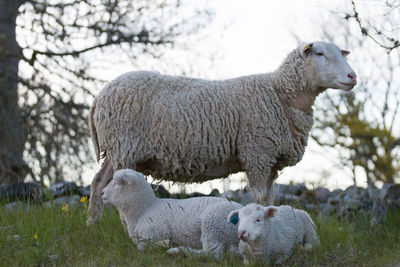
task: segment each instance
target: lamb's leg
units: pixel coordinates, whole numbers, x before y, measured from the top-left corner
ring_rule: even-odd
[[[166,251],[169,254],[178,254],[182,253],[188,256],[203,256],[207,255],[204,253],[206,252],[201,249],[195,249],[188,247],[181,246],[179,247],[175,247],[171,248]]]
[[[221,259],[223,255],[224,249],[222,246],[208,247],[210,248],[200,249],[194,249],[189,247],[185,247],[181,246],[182,247],[176,247],[168,249],[167,252],[169,254],[175,254],[182,253],[188,256],[197,257],[207,256],[211,256],[215,259],[219,260]]]
[[[303,215],[303,221],[305,221],[304,226],[305,224],[305,231],[304,244],[304,248],[309,249],[320,245],[319,239],[317,234],[315,225],[309,215],[307,214],[308,215]]]
[[[91,194],[89,204],[88,214],[87,225],[93,224],[101,219],[103,208],[103,202],[101,198],[101,192],[112,179],[114,170],[112,165],[109,159],[106,159],[103,165],[100,170],[93,179],[91,186]]]

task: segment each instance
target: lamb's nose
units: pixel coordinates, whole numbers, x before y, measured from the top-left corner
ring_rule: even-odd
[[[105,195],[104,194],[104,191],[101,191],[101,196]]]
[[[244,240],[245,242],[246,238],[244,235],[246,234],[246,231],[245,230],[241,230],[239,231],[238,232],[238,237],[243,240]]]
[[[357,75],[354,73],[349,73],[347,76],[351,79],[354,84],[358,83],[357,82]]]

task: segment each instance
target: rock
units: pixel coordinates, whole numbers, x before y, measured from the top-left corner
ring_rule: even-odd
[[[54,207],[59,208],[65,206],[67,203],[69,206],[69,208],[72,208],[80,205],[80,196],[76,195],[71,195],[73,196],[66,196],[55,199],[51,202],[49,201],[44,204],[45,207]]]
[[[327,217],[325,216],[330,216],[333,212],[335,209],[336,208],[332,205],[328,203],[320,203],[318,206],[319,214],[322,214],[320,215]]]
[[[242,197],[240,202],[238,203],[241,203],[245,205],[246,205],[253,202],[253,197],[251,193],[252,192],[245,192],[240,196]]]
[[[390,184],[387,188],[386,196],[385,197],[388,203],[392,203],[395,202],[400,199],[400,185],[396,184]]]
[[[315,203],[316,201],[315,190],[306,190],[302,192],[300,196],[300,201],[303,203]]]
[[[292,186],[291,185],[281,184],[275,184],[274,187],[275,196],[279,195],[290,194],[291,194],[294,190],[291,189]]]
[[[340,189],[336,189],[331,192],[331,196],[339,196],[343,195],[344,191]]]
[[[291,194],[287,194],[282,196],[281,197],[280,201],[282,204],[299,203],[301,199],[299,196]]]
[[[368,194],[368,197],[371,202],[378,201],[376,200],[382,199],[381,194],[382,196],[382,190],[380,190],[374,186],[368,186],[367,190]]]
[[[328,199],[331,193],[328,189],[321,187],[317,187],[315,190],[315,200],[318,202],[327,202]]]
[[[3,208],[1,209],[10,211],[23,210],[25,211],[29,210],[30,206],[28,203],[20,201],[15,201],[6,204],[1,207]]]
[[[220,197],[221,195],[218,189],[214,189],[210,192],[209,196]]]
[[[305,185],[305,183],[299,183],[301,184],[293,185],[275,184],[274,187],[275,194],[279,194],[286,195],[284,194],[295,195],[300,196],[301,195],[303,191],[307,191],[307,189]]]
[[[340,206],[343,206],[348,209],[355,210],[357,210],[363,206],[363,204],[358,195],[348,195],[348,194],[343,197],[343,204]]]
[[[192,193],[188,196],[189,198],[194,197],[202,197],[207,195],[198,192],[194,192]]]
[[[157,197],[162,198],[169,198],[171,197],[170,193],[166,190],[164,186],[160,184],[153,184],[151,185]]]
[[[241,190],[239,189],[234,191],[230,190],[229,190],[222,194],[221,197],[227,198],[231,200],[239,203],[246,204],[253,202],[253,198],[250,192],[246,192],[246,190]]]
[[[56,261],[59,257],[59,255],[55,254],[54,255],[50,255],[49,257],[49,261],[52,262]]]
[[[3,231],[8,233],[9,232],[13,230],[14,226],[13,225],[9,225],[7,226],[0,226],[0,231]]]
[[[306,203],[305,205],[304,203],[304,208],[308,210],[313,211],[316,209],[316,205],[315,205],[311,203]]]
[[[77,187],[76,183],[72,182],[60,182],[49,187],[49,188],[51,191],[54,198],[59,198],[57,197],[72,195],[78,193]]]
[[[373,204],[371,212],[371,218],[370,222],[371,226],[375,226],[384,223],[386,220],[388,207],[386,202],[382,200],[377,200],[373,202]]]
[[[3,186],[0,190],[0,202],[6,203],[8,202],[12,202],[17,200],[34,202],[35,203],[43,202],[44,198],[43,191],[41,185],[36,183],[30,182],[28,183],[18,183],[7,186]]]
[[[81,196],[85,196],[90,197],[91,191],[91,185],[89,185],[85,187],[78,187],[78,192],[80,195]]]

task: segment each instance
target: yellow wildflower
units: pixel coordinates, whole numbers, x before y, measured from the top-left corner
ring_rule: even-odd
[[[38,235],[36,234],[34,234],[34,239],[38,239]]]
[[[62,206],[61,210],[62,208],[62,211],[67,212],[69,209],[69,205],[68,204],[64,204],[66,205]]]
[[[81,198],[80,201],[82,203],[86,203],[88,198],[89,197],[85,196]]]

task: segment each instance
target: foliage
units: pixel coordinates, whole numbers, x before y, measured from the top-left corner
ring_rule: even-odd
[[[6,266],[48,265],[89,266],[129,265],[138,266],[158,266],[162,265],[171,266],[242,266],[242,260],[226,257],[221,262],[216,262],[209,258],[203,257],[198,259],[182,256],[171,256],[166,254],[164,248],[149,247],[143,252],[139,252],[122,227],[119,216],[115,210],[106,209],[102,223],[91,228],[87,228],[85,224],[85,211],[83,204],[79,207],[71,208],[63,212],[60,207],[46,208],[39,206],[32,206],[27,210],[20,209],[12,210],[0,209],[0,262]],[[293,257],[288,260],[287,264],[291,266],[332,265],[377,265],[379,266],[400,264],[400,232],[398,228],[400,221],[400,214],[397,210],[388,213],[388,219],[386,224],[372,229],[367,216],[359,214],[353,222],[345,220],[341,221],[335,218],[320,218],[313,215],[321,242],[321,247],[310,252],[299,249],[295,251]]]
[[[163,48],[172,48],[178,37],[191,35],[206,25],[212,15],[206,8],[200,8],[185,5],[179,0],[138,1],[120,0],[86,0],[82,1],[70,0],[27,0],[19,7],[17,21],[17,40],[21,49],[19,79],[19,103],[25,131],[26,141],[24,157],[29,164],[31,177],[42,183],[62,180],[69,174],[79,178],[84,164],[93,160],[89,148],[87,119],[89,104],[93,98],[94,92],[98,92],[106,81],[101,75],[106,67],[119,62],[133,61],[143,54],[158,58]]]
[[[332,148],[339,152],[341,164],[350,167],[355,177],[357,167],[363,169],[367,179],[367,183],[371,185],[378,181],[389,183],[395,183],[400,176],[400,130],[399,126],[400,104],[400,82],[398,78],[400,73],[400,49],[393,49],[390,53],[386,53],[384,49],[376,46],[373,41],[360,34],[348,20],[335,20],[326,17],[321,30],[321,38],[340,45],[351,51],[348,59],[358,75],[359,84],[350,92],[339,92],[329,91],[318,100],[315,115],[315,124],[311,135],[316,142],[326,148]],[[390,20],[390,16],[385,19]]]
[[[364,1],[364,4],[374,5],[374,10],[379,12],[378,16],[361,17],[360,6],[356,4],[354,0],[351,0],[352,8],[351,12],[345,12],[344,18],[347,20],[355,20],[363,36],[370,38],[375,43],[386,50],[389,53],[400,47],[400,37],[396,34],[399,30],[399,15],[400,3],[398,0]]]

